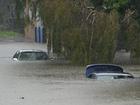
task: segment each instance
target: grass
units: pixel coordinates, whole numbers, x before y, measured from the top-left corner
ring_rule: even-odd
[[[19,34],[17,32],[9,31],[0,31],[0,37],[13,37],[17,35]]]

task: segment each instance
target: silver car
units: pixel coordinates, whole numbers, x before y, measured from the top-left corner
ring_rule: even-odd
[[[125,72],[124,71],[122,67],[117,65],[111,64],[90,64],[92,65],[88,65],[86,68],[85,76],[88,78],[99,79],[103,78],[101,79],[108,79],[106,78],[110,79],[108,78],[113,79],[123,79],[130,78],[134,78],[132,74]]]
[[[38,60],[36,61],[41,60],[47,60],[48,59],[48,55],[47,52],[40,50],[18,50],[14,55],[12,59],[16,61],[35,61]]]

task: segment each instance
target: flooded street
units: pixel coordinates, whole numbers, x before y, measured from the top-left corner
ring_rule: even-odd
[[[125,69],[134,75],[137,79],[123,80],[98,80],[100,81],[85,78],[84,74],[85,70],[84,71],[85,67],[72,66],[68,65],[58,64],[53,64],[53,62],[18,62],[12,61],[11,57],[12,57],[16,50],[21,49],[42,49],[46,51],[46,45],[36,44],[35,43],[13,42],[6,43],[2,42],[0,45],[0,101],[0,105],[140,105],[140,79],[137,77],[140,77],[140,66],[124,66]]]

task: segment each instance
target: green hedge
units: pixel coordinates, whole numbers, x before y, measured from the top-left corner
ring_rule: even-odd
[[[0,37],[13,37],[17,35],[19,34],[17,32],[9,31],[0,31]]]

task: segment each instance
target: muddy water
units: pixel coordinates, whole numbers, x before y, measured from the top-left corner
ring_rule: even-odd
[[[22,82],[29,85],[30,86],[35,85],[37,89],[42,92],[37,93],[39,94],[43,92],[39,86],[43,87],[44,91],[47,89],[47,93],[43,95],[43,97],[45,97],[49,100],[53,100],[51,105],[56,105],[56,103],[59,103],[59,105],[68,105],[72,104],[77,105],[87,105],[88,103],[96,105],[139,105],[140,101],[140,80],[138,76],[140,74],[138,70],[133,71],[134,68],[126,67],[133,75],[137,77],[136,79],[120,80],[94,80],[85,78],[84,73],[84,67],[72,66],[60,64],[55,64],[48,62],[11,62],[11,61],[7,64],[3,64],[4,67],[7,70],[3,72],[7,75],[8,75],[14,79],[17,83]],[[19,87],[24,89],[27,88],[26,86],[22,86],[24,87]],[[31,93],[32,95],[36,93],[34,89],[33,88],[34,93]],[[38,96],[36,96],[36,98],[41,96],[42,97],[42,95]],[[33,90],[32,89],[28,87],[29,89],[29,90]],[[28,97],[28,94],[24,96]],[[46,102],[48,102],[47,99]],[[67,102],[69,103],[64,103]]]
[[[43,62],[15,62],[11,60],[11,57],[14,52],[15,51],[20,48],[36,48],[34,44],[14,43],[9,44],[0,44],[1,53],[0,58],[0,104],[3,105],[140,105],[140,79],[137,77],[140,77],[140,66],[124,66],[125,69],[134,75],[137,79],[121,80],[94,80],[85,78],[84,73],[85,67],[72,66],[68,65],[58,64],[51,61]],[[38,48],[44,49],[43,47],[37,44]]]

